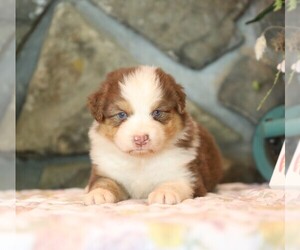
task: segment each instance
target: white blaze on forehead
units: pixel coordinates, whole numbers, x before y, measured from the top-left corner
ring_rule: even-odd
[[[132,73],[124,77],[123,81],[120,84],[121,91],[121,95],[129,102],[135,114],[136,113],[148,113],[152,111],[151,109],[154,103],[158,102],[162,97],[162,91],[159,84],[159,80],[156,74],[156,68],[148,66],[140,66]]]

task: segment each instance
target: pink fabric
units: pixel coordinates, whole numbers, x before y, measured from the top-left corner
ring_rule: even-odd
[[[177,205],[148,205],[146,200],[128,200],[113,204],[86,206],[82,205],[82,197],[85,192],[81,189],[53,190],[37,190],[21,191],[16,193],[16,201],[14,197],[14,192],[0,192],[0,241],[4,249],[42,249],[48,250],[71,249],[131,249],[243,249],[284,249],[284,229],[290,229],[290,234],[286,235],[290,241],[291,247],[300,245],[299,234],[297,229],[300,224],[300,196],[294,192],[285,197],[284,191],[270,189],[265,185],[248,185],[236,183],[219,185],[217,193],[210,193],[205,197],[187,200]],[[16,224],[17,232],[15,240],[12,241],[14,234],[14,221]],[[14,207],[16,212],[16,220],[15,218]]]

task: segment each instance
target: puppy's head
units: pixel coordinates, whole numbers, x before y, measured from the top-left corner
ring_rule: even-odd
[[[118,148],[124,152],[136,155],[144,155],[158,152],[168,144],[183,128],[183,122],[185,115],[185,95],[182,87],[175,82],[174,78],[158,68],[146,66],[142,66],[134,68],[123,68],[108,74],[106,79],[101,86],[100,90],[96,92],[89,97],[89,107],[94,118],[99,124],[99,131],[113,142]]]

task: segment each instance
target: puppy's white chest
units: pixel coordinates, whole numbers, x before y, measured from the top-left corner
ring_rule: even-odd
[[[194,152],[188,151],[184,151],[180,149],[175,149],[158,156],[150,158],[126,157],[118,155],[114,156],[113,160],[109,160],[106,154],[101,154],[102,156],[98,157],[94,163],[99,167],[99,171],[122,185],[128,192],[131,198],[145,198],[153,191],[155,187],[165,182],[184,180],[191,182],[193,178],[192,174],[186,166],[188,163],[194,159]]]

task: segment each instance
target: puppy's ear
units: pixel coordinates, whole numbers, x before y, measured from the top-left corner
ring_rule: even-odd
[[[186,95],[184,91],[184,88],[180,85],[176,83],[175,84],[174,89],[176,94],[177,102],[177,108],[179,113],[182,114],[185,112],[186,102]]]
[[[186,99],[186,95],[182,86],[176,83],[175,79],[169,74],[165,73],[161,68],[156,68],[156,73],[158,77],[161,84],[161,86],[167,94],[167,96],[172,96],[172,97],[176,103],[177,111],[182,115],[185,111]]]
[[[101,122],[104,120],[104,113],[103,115],[104,109],[104,92],[100,90],[92,94],[88,97],[88,107],[92,115],[96,121]]]

